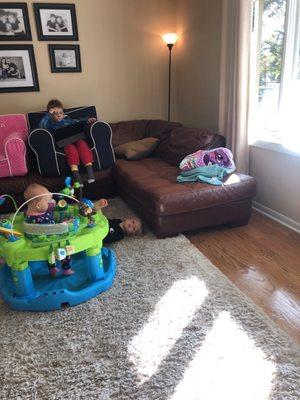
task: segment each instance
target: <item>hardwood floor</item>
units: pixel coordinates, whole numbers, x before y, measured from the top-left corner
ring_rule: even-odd
[[[253,212],[249,225],[237,228],[221,227],[207,229],[186,234],[187,238],[246,295],[274,321],[278,326],[292,337],[300,344],[300,235],[276,222],[256,212]]]

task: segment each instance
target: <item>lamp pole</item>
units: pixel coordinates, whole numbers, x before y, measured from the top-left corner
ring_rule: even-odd
[[[171,65],[172,53],[172,49],[174,44],[170,43],[167,44],[167,45],[169,49],[169,74],[168,91],[168,122],[170,122],[170,118],[171,102]]]
[[[168,122],[170,121],[171,105],[171,69],[172,53],[172,49],[178,38],[178,35],[175,33],[167,33],[161,36],[163,40],[166,44],[169,50],[169,71],[168,90]]]

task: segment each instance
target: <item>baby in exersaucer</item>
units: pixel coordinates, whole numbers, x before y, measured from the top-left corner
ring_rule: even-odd
[[[25,212],[26,217],[25,220],[27,223],[38,224],[55,224],[54,215],[54,210],[56,203],[48,189],[43,186],[35,183],[28,186],[24,193],[25,201],[28,201],[27,205],[27,209]],[[66,256],[66,258],[61,261],[62,265],[63,275],[68,276],[73,274],[74,272],[71,267],[71,260],[70,256]],[[49,270],[52,276],[55,276],[59,271],[55,263],[48,263]]]
[[[56,203],[48,189],[43,186],[39,184],[33,183],[25,190],[24,195],[25,201],[28,201],[27,205],[26,216],[26,222],[30,223],[45,224],[53,224],[55,223],[53,214]]]

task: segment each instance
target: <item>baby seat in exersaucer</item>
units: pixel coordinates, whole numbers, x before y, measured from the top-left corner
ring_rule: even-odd
[[[101,211],[93,213],[92,218],[82,215],[80,208],[84,202],[91,208],[93,204],[90,200],[84,199],[78,200],[70,196],[58,193],[51,194],[68,197],[77,202],[69,205],[65,200],[59,202],[54,212],[55,224],[26,224],[24,213],[19,212],[22,206],[17,209],[11,221],[7,220],[0,221],[0,290],[3,300],[16,310],[39,311],[57,310],[65,306],[74,306],[90,299],[111,287],[116,271],[116,259],[113,250],[102,247],[102,242],[108,232],[108,221]],[[64,258],[70,256],[74,275],[64,276],[60,273],[55,277],[50,275],[48,265],[50,258],[58,267]]]

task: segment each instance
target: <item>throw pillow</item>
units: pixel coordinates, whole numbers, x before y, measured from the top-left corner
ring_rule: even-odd
[[[148,156],[153,152],[157,145],[160,139],[149,137],[143,139],[122,144],[118,146],[114,149],[116,156],[121,158],[125,158],[129,160],[138,160]]]

